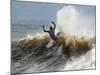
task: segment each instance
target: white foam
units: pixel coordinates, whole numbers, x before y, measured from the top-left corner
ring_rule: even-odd
[[[75,70],[88,69],[94,69],[95,67],[95,48],[91,48],[93,49],[91,50],[86,54],[78,58],[74,58],[73,56],[72,61],[67,62],[65,66],[64,70]]]
[[[34,37],[43,38],[43,36],[46,34],[38,33],[34,35],[30,34],[27,34],[26,37],[23,37],[19,39],[17,40],[19,41],[26,39],[24,40],[30,40],[34,38]]]

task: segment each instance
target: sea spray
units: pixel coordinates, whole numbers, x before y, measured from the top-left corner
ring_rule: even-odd
[[[58,27],[59,31],[64,32],[68,32],[74,35],[82,36],[89,37],[94,37],[95,35],[95,22],[94,18],[95,20],[94,16],[87,16],[89,15],[85,16],[80,12],[80,11],[76,9],[76,7],[69,5],[67,6],[65,6],[59,10],[58,11],[56,16],[57,18],[57,29]]]

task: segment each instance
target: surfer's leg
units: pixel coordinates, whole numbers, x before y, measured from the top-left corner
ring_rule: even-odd
[[[53,45],[50,47],[48,48],[50,49],[56,46],[56,42],[54,41],[53,40]]]
[[[53,40],[53,45],[49,48],[52,48],[56,46],[60,46],[60,44],[57,39],[54,41]]]

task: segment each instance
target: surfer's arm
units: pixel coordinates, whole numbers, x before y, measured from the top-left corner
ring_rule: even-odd
[[[45,32],[50,32],[46,30],[45,31],[44,25],[42,25],[44,33]]]
[[[56,23],[55,25],[54,21],[50,22],[54,25],[54,30],[56,27]]]

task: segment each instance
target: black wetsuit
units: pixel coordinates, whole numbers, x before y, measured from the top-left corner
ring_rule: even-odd
[[[55,30],[52,30],[48,31],[48,32],[52,40],[53,39],[55,42],[57,39],[57,37],[55,35]]]
[[[54,25],[54,28],[53,28],[49,30],[45,30],[43,25],[43,30],[44,32],[48,32],[52,40],[56,41],[57,39],[56,35],[55,34],[55,30],[56,26],[54,22],[51,23]]]

